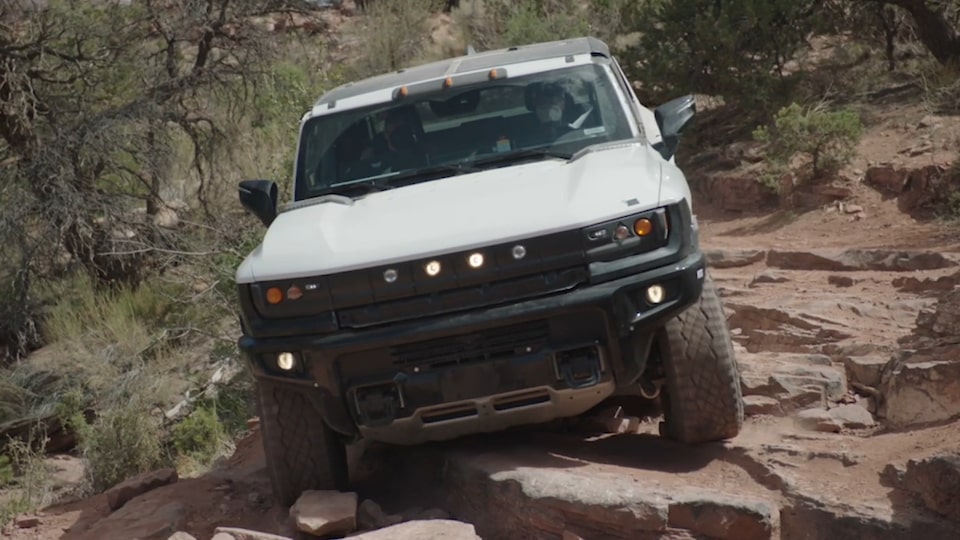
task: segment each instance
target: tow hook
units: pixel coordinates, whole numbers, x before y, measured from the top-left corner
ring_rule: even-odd
[[[651,400],[656,399],[660,394],[662,385],[662,381],[652,381],[644,377],[641,377],[638,383],[640,394],[645,398]]]
[[[591,386],[600,382],[602,375],[602,367],[599,352],[596,346],[588,346],[556,352],[555,362],[559,379],[563,380],[569,388],[575,389]]]
[[[404,407],[403,399],[400,387],[393,383],[356,388],[354,392],[354,399],[357,412],[361,423],[366,426],[372,427],[388,425],[397,417],[397,412]]]

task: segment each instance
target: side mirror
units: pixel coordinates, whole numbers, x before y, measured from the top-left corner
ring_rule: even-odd
[[[654,111],[655,118],[660,130],[663,139],[656,148],[666,160],[673,157],[679,145],[680,135],[690,123],[696,112],[696,103],[693,95],[687,95],[673,99],[660,105]]]
[[[246,180],[239,183],[239,198],[243,207],[260,219],[263,224],[268,227],[276,217],[277,213],[278,193],[278,188],[275,182],[268,180]]]

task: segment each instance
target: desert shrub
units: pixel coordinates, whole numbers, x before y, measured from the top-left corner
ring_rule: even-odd
[[[593,3],[576,0],[535,0],[527,2],[514,2],[510,0],[463,0],[453,16],[461,28],[467,41],[476,47],[484,50],[582,36],[592,32],[590,25]]]
[[[171,436],[175,449],[179,455],[188,457],[202,463],[210,462],[221,447],[224,431],[214,407],[208,406],[200,406],[195,409],[182,421],[173,428]]]
[[[87,472],[91,486],[95,492],[103,491],[131,476],[152,470],[167,463],[162,444],[163,436],[161,426],[149,413],[151,407],[141,398],[131,395],[127,401],[118,401],[109,408],[99,410],[93,423],[89,424],[76,417],[70,424],[78,431],[80,452],[87,463]]]
[[[851,160],[862,132],[860,117],[856,112],[846,109],[831,111],[822,106],[806,108],[794,103],[781,109],[775,116],[772,127],[760,126],[754,132],[754,139],[767,144],[768,163],[773,170],[790,170],[796,157],[805,157],[809,160],[810,178],[815,179],[834,174]]]
[[[36,427],[31,430],[27,440],[14,440],[6,441],[5,454],[0,455],[0,487],[8,490],[9,496],[0,500],[0,528],[15,515],[30,511],[55,502],[49,467],[45,461],[44,449],[47,441],[46,435]]]
[[[350,76],[358,78],[403,68],[416,61],[429,39],[429,18],[444,5],[440,0],[379,0],[366,8],[350,32],[358,42],[356,60],[352,63]]]

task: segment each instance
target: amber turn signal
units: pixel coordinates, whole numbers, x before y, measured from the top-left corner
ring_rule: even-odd
[[[276,287],[272,287],[266,291],[266,299],[269,304],[275,305],[279,303],[283,300],[283,293],[281,289]]]
[[[643,237],[648,235],[652,232],[653,228],[653,224],[648,218],[642,218],[635,221],[634,226],[634,231],[637,236]]]

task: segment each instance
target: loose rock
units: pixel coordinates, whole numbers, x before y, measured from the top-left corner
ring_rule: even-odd
[[[178,480],[176,469],[168,468],[142,474],[129,479],[115,486],[107,491],[107,496],[108,504],[111,510],[117,510],[132,499],[142,494],[157,488],[174,483]]]
[[[901,351],[895,354],[883,371],[879,390],[883,396],[877,415],[886,420],[887,425],[896,429],[950,420],[960,416],[960,345],[949,345],[914,351]]]
[[[362,540],[482,540],[477,534],[474,525],[457,521],[445,520],[431,520],[429,521],[410,521],[374,531],[351,535],[350,538]]]
[[[182,531],[178,531],[169,537],[167,540],[198,540],[194,536],[188,533]]]
[[[795,419],[798,425],[805,429],[822,432],[836,433],[842,430],[842,424],[832,416],[828,411],[818,408],[804,410],[796,414]]]
[[[763,261],[766,256],[766,252],[761,250],[705,250],[704,252],[709,266],[720,269],[732,268],[748,266]]]
[[[15,523],[18,528],[23,529],[28,529],[36,527],[40,524],[40,519],[35,516],[30,516],[28,517],[23,517],[16,519]]]
[[[743,397],[745,414],[752,416],[759,415],[781,415],[783,411],[778,400],[771,397],[759,395],[748,395]]]
[[[881,379],[881,374],[884,368],[889,361],[888,357],[876,355],[871,355],[867,356],[856,356],[844,357],[843,361],[848,381],[852,384],[854,383],[869,387],[875,387],[879,386]]]
[[[852,429],[861,429],[871,427],[876,425],[876,421],[867,409],[857,404],[846,404],[829,410],[829,416],[840,423],[842,427]]]
[[[855,284],[855,280],[849,276],[831,275],[828,278],[828,283],[837,287],[846,288],[851,287]]]
[[[928,508],[945,517],[955,519],[960,515],[960,451],[959,447],[957,452],[942,454],[920,459],[912,459],[908,461],[902,475],[900,486],[911,492],[925,504]]]
[[[356,493],[345,493],[337,491],[323,491],[311,490],[304,492],[291,508],[289,512],[299,530],[317,536],[321,536],[350,533],[357,528],[357,516],[358,498]]]
[[[783,283],[790,280],[785,276],[772,270],[765,270],[754,277],[750,284],[751,287],[758,284],[762,284],[766,283],[770,284]]]
[[[128,503],[99,522],[85,533],[85,538],[135,538],[139,540],[165,540],[182,528],[186,515],[186,509],[182,503],[176,501],[167,503],[158,507],[153,501],[146,501],[154,504],[138,504],[134,502]]]
[[[211,540],[219,540],[216,535],[224,535],[230,537],[222,540],[230,540],[231,538],[237,540],[293,540],[288,537],[273,534],[233,527],[217,527],[215,530],[215,537]]]

